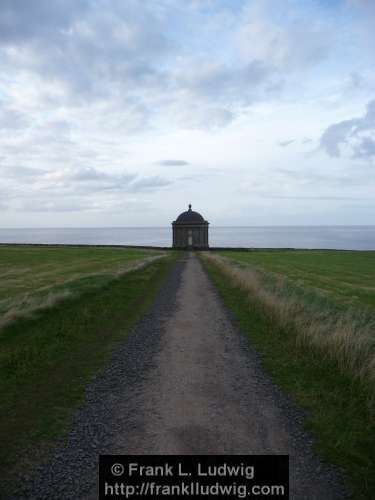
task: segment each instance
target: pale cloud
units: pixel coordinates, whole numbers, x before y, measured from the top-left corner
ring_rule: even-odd
[[[169,167],[178,166],[188,166],[189,164],[190,163],[184,160],[170,159],[166,160],[162,160],[155,163],[162,166],[171,166]]]
[[[363,9],[369,13],[375,14],[375,5],[373,1],[371,0],[346,0],[346,2],[349,7],[353,7]]]
[[[1,107],[1,101],[0,104],[0,131],[6,132],[7,131],[11,132],[15,132],[28,126],[30,122],[25,114],[20,111],[5,107]]]
[[[5,167],[1,169],[2,176],[5,178],[13,178],[17,179],[21,178],[25,178],[25,182],[30,182],[30,178],[36,178],[46,173],[44,170],[36,168],[30,167],[26,167],[17,165],[12,167]]]
[[[293,139],[288,140],[280,141],[278,142],[279,146],[284,147],[286,147],[294,143],[296,141]]]
[[[24,167],[17,167],[4,169],[4,179],[8,179],[7,204],[19,212],[72,212],[113,208],[118,205],[117,195],[128,197],[135,193],[148,193],[168,187],[172,182],[160,176],[140,176],[134,173],[110,174],[91,167],[71,168],[47,171],[40,169]]]
[[[177,86],[181,90],[191,92],[194,98],[207,98],[211,101],[214,100],[218,103],[229,104],[241,102],[246,104],[259,98],[259,90],[268,80],[270,73],[266,66],[262,61],[255,60],[238,68],[210,62],[202,61],[198,64],[191,62],[185,62],[182,67],[174,76]]]
[[[308,8],[298,8],[295,3],[288,0],[278,3],[263,0],[255,3],[250,2],[248,7],[244,9],[244,18],[237,32],[237,44],[243,59],[247,61],[259,60],[282,71],[298,70],[317,64],[327,58],[332,46],[333,34],[328,25],[318,18],[307,18]],[[284,17],[284,23],[279,23],[280,16]]]
[[[45,173],[39,180],[39,187],[44,190],[54,190],[57,188],[63,189],[71,193],[82,193],[91,194],[101,192],[110,192],[110,191],[127,193],[130,192],[137,192],[147,190],[158,189],[169,185],[170,181],[158,176],[151,176],[145,177],[132,173],[126,173],[116,174],[100,171],[91,167],[82,167],[70,169],[62,169]]]
[[[17,210],[17,211],[22,212],[35,213],[44,212],[50,212],[54,213],[63,212],[78,212],[82,211],[91,210],[96,208],[90,204],[84,202],[82,199],[76,200],[70,198],[69,200],[63,199],[59,200],[53,199],[38,199],[37,201],[31,200],[25,200]]]
[[[170,185],[171,182],[159,176],[154,176],[136,180],[131,184],[130,188],[132,192],[144,191],[148,191],[159,190],[159,188],[163,188]]]

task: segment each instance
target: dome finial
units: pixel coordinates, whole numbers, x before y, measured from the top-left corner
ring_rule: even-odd
[[[191,210],[192,205],[190,203],[189,206],[189,210]]]

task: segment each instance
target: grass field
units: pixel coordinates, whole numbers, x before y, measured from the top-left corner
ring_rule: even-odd
[[[59,247],[7,246],[0,246],[0,328],[22,315],[28,315],[36,310],[53,304],[70,296],[79,294],[90,288],[100,286],[144,260],[162,254],[154,251],[130,249],[107,248]]]
[[[244,252],[219,252],[224,256],[238,262],[248,264],[253,267],[280,274],[287,277],[299,285],[317,288],[334,298],[354,305],[358,303],[369,305],[375,308],[375,252],[329,251],[320,251],[266,251]]]
[[[374,294],[371,290],[371,281],[374,277],[375,252],[361,252],[258,251],[254,252],[223,252],[204,255],[204,262],[224,301],[234,314],[242,330],[261,354],[264,367],[279,386],[307,411],[307,426],[314,433],[319,454],[344,470],[353,490],[353,498],[362,499],[375,498],[375,329]]]
[[[82,400],[85,387],[91,376],[105,363],[117,342],[124,340],[130,327],[143,313],[155,297],[162,283],[176,258],[175,252],[168,252],[161,258],[151,261],[141,268],[129,270],[129,264],[143,263],[142,259],[150,257],[150,253],[130,250],[61,248],[57,249],[39,248],[13,248],[1,248],[3,268],[10,271],[8,275],[15,277],[6,286],[1,282],[3,297],[7,286],[11,297],[16,299],[26,293],[32,296],[33,290],[38,293],[46,287],[49,291],[58,283],[71,287],[72,293],[64,299],[34,312],[30,318],[21,315],[3,327],[0,333],[0,476],[9,478],[16,465],[20,453],[23,458],[33,449],[32,458],[43,443],[65,430],[73,408]],[[22,280],[22,268],[27,273],[28,279]],[[44,270],[45,274],[41,279],[37,273]],[[84,281],[90,277],[89,284]]]

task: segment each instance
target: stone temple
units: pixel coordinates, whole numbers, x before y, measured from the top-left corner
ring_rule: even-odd
[[[189,205],[189,209],[178,216],[176,220],[172,223],[173,235],[173,248],[192,249],[206,249],[209,247],[208,236],[208,229],[209,223],[205,221],[201,214],[192,210],[190,203]]]

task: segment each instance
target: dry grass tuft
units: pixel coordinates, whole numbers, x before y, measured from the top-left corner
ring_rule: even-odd
[[[167,255],[164,251],[164,253],[158,255],[154,255],[141,260],[142,261],[138,261],[135,263],[129,263],[128,265],[124,266],[119,269],[114,273],[112,274],[116,277],[120,277],[127,273],[131,271],[143,269],[146,266],[155,261],[167,256]]]
[[[30,317],[37,311],[51,307],[68,298],[72,295],[72,292],[68,290],[63,290],[59,292],[50,292],[42,297],[34,296],[30,294],[26,294],[16,299],[12,299],[11,304],[9,304],[5,313],[0,316],[0,329],[6,326],[20,318]],[[2,301],[1,305],[6,306],[6,301]]]
[[[292,328],[296,333],[296,342],[303,348],[316,350],[335,361],[344,373],[348,373],[366,383],[374,385],[375,381],[375,316],[369,312],[358,309],[337,307],[327,297],[312,289],[308,289],[291,284],[287,279],[271,273],[252,268],[248,265],[239,265],[222,256],[205,253],[203,257],[218,266],[221,270],[234,284],[247,292],[252,301],[256,300],[275,324],[288,329]]]

